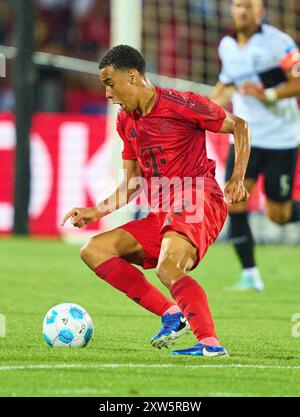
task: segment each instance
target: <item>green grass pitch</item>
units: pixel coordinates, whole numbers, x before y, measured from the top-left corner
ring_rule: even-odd
[[[300,313],[299,292],[299,247],[258,246],[257,256],[266,285],[265,293],[233,293],[228,290],[238,276],[238,265],[230,245],[217,244],[212,247],[199,267],[191,273],[206,289],[215,320],[218,335],[231,354],[229,358],[172,357],[167,349],[159,351],[149,346],[149,340],[160,327],[160,320],[134,303],[99,279],[79,259],[79,248],[54,241],[2,238],[0,242],[0,312],[6,316],[7,330],[6,337],[0,337],[0,396],[238,396],[300,396],[300,338],[292,337],[292,315]],[[41,326],[44,315],[55,304],[68,301],[78,303],[85,307],[92,316],[95,326],[94,337],[88,347],[81,349],[50,349],[42,339]],[[177,349],[194,345],[194,337],[191,333],[177,340]],[[152,271],[146,271],[147,277],[167,294]]]

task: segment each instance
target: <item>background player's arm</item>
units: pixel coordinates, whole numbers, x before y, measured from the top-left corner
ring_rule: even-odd
[[[221,82],[218,82],[214,88],[210,98],[214,102],[222,107],[223,107],[227,108],[231,101],[235,90],[235,86],[232,84],[225,84]]]
[[[295,44],[293,48],[293,41],[289,38],[285,38],[288,44],[284,43],[284,47],[277,46],[280,54],[278,67],[286,75],[286,82],[283,83],[273,88],[265,89],[263,85],[255,84],[247,82],[241,86],[241,93],[245,95],[250,95],[262,101],[262,102],[271,103],[281,99],[296,97],[300,97],[300,52]],[[281,50],[285,48],[285,52]],[[290,51],[286,52],[288,48]]]
[[[137,160],[123,160],[123,167],[125,174],[125,179],[119,186],[111,196],[94,207],[84,208],[74,208],[67,213],[64,218],[61,225],[63,226],[68,219],[71,218],[71,222],[74,227],[82,228],[86,225],[94,222],[126,205],[130,201],[130,197],[134,194],[137,195],[141,190],[139,186],[131,188],[130,183],[131,180],[136,177],[141,177],[141,169]]]
[[[285,83],[275,88],[270,89],[266,90],[262,85],[255,84],[247,82],[244,83],[239,91],[244,95],[250,95],[258,99],[263,102],[267,103],[272,101],[268,95],[268,91],[272,90],[275,92],[274,97],[274,101],[287,98],[298,97],[300,96],[300,65],[298,72],[299,72],[298,77],[295,69],[295,75],[293,75],[293,71],[286,72],[287,80]]]
[[[299,97],[300,95],[300,64],[299,62],[298,70],[296,70],[296,66],[294,72],[293,70],[286,72],[286,75],[288,79],[288,81],[282,85],[276,88],[275,89],[277,97],[277,99],[281,99],[295,97]]]
[[[225,196],[229,204],[231,205],[248,199],[249,195],[244,186],[244,180],[250,154],[251,144],[251,136],[248,123],[242,119],[226,111],[226,117],[221,128],[220,133],[233,134],[234,138],[235,154],[235,160],[234,167],[231,179],[226,183],[224,191]]]

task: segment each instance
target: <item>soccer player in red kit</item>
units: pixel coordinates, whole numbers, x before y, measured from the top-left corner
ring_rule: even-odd
[[[70,218],[73,225],[80,228],[97,220],[128,203],[142,188],[139,184],[132,188],[132,179],[141,178],[146,182],[151,209],[149,215],[143,219],[132,221],[115,229],[94,237],[81,249],[81,258],[99,277],[126,295],[141,306],[162,318],[162,327],[150,342],[155,348],[169,347],[175,339],[191,329],[199,342],[191,348],[170,352],[177,355],[216,356],[227,355],[226,349],[219,343],[205,292],[198,282],[188,275],[204,256],[208,248],[218,237],[227,215],[227,207],[222,192],[215,179],[215,162],[206,157],[205,130],[234,134],[236,156],[232,177],[226,184],[224,193],[229,205],[249,198],[243,182],[250,151],[250,136],[247,122],[225,111],[205,97],[189,92],[182,93],[153,86],[145,75],[145,60],[138,51],[128,45],[120,45],[108,51],[99,64],[101,82],[105,85],[107,99],[121,106],[117,120],[117,129],[124,143],[123,166],[126,173],[124,183],[107,199],[94,207],[71,209],[64,218],[62,225]],[[141,265],[144,269],[155,268],[157,276],[169,290],[173,299],[169,299],[147,280],[142,272],[132,264]],[[171,181],[176,180],[176,184],[172,189],[165,187],[162,180]],[[184,187],[183,194],[178,187],[178,181]]]

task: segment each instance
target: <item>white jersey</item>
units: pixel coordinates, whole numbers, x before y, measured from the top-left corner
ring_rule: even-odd
[[[246,81],[257,83],[262,81],[259,74],[270,70],[271,77],[273,69],[291,69],[295,65],[294,58],[299,52],[297,46],[290,36],[267,24],[262,24],[259,29],[249,40],[244,47],[239,46],[234,36],[225,36],[222,40],[219,47],[219,54],[222,64],[222,69],[218,80],[225,84],[234,84],[237,88]],[[267,149],[288,149],[297,147],[300,141],[300,115],[296,98],[282,99],[271,105],[264,103],[253,97],[241,95],[237,90],[233,97],[233,113],[247,121],[252,129],[252,146]]]

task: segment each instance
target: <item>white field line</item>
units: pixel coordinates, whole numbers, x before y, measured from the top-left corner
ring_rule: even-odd
[[[52,364],[39,364],[35,365],[14,365],[0,366],[0,371],[30,370],[57,369],[102,369],[113,368],[111,369],[120,368],[158,368],[156,369],[165,368],[174,368],[193,369],[212,368],[223,369],[227,368],[246,369],[257,369],[296,370],[300,370],[300,366],[263,365],[239,364],[229,364],[193,365],[171,364],[148,364],[150,365],[142,364]]]

